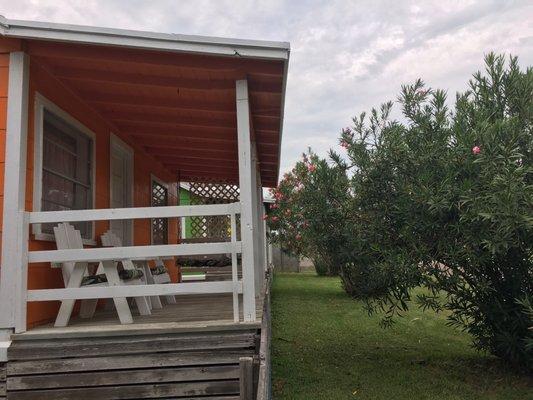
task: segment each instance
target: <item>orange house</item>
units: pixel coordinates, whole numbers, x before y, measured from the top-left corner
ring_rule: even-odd
[[[288,43],[267,42],[165,34],[10,20],[2,18],[0,23],[0,192],[2,249],[0,291],[0,326],[5,338],[12,332],[22,332],[54,320],[61,301],[141,296],[233,293],[234,299],[242,301],[242,322],[256,322],[256,299],[261,287],[266,266],[264,227],[262,220],[262,188],[275,186],[278,178],[284,102],[289,54]],[[128,257],[165,257],[172,284],[88,288],[66,288],[60,268],[51,268],[51,263],[78,262],[118,259]],[[172,256],[187,254],[211,254],[216,252],[242,256],[242,279],[225,282],[183,283]],[[240,240],[229,243],[178,244],[178,220],[189,215],[217,214],[240,215]],[[227,207],[177,206],[177,182],[203,180],[239,184],[241,201]],[[67,251],[56,250],[52,227],[61,222],[71,222],[81,233],[86,249]],[[122,239],[123,247],[102,249],[98,238],[110,228]]]

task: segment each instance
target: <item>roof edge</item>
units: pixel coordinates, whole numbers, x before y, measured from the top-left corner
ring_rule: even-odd
[[[289,56],[290,44],[286,42],[263,41],[191,35],[172,34],[120,29],[67,24],[8,19],[0,15],[0,34],[6,37],[47,40],[92,44],[110,45],[158,50],[244,57],[283,60],[288,60]]]

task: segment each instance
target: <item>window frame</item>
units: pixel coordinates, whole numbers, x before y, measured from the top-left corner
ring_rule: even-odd
[[[90,189],[93,208],[96,200],[96,134],[64,110],[36,91],[34,103],[34,162],[33,185],[33,211],[41,211],[42,194],[43,186],[43,171],[44,111],[47,111],[62,119],[88,137],[91,143],[92,148],[90,172],[91,182]],[[42,232],[41,224],[32,224],[32,230],[35,240],[50,241],[55,241],[54,235],[46,232]],[[83,243],[87,245],[96,245],[95,234],[95,222],[91,221],[91,238],[83,238]]]
[[[152,200],[152,192],[153,182],[155,182],[162,186],[166,189],[167,197],[167,207],[169,204],[169,185],[165,182],[157,177],[156,175],[150,173],[150,207],[154,207]],[[153,218],[151,218],[150,221],[150,244],[154,245],[153,236]],[[166,219],[167,223],[167,236],[165,245],[170,243],[169,239],[168,218]]]

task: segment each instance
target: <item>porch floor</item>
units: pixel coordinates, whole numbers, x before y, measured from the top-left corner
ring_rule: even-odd
[[[162,296],[163,309],[152,309],[152,314],[147,316],[140,315],[134,306],[130,306],[133,317],[133,324],[120,325],[115,308],[107,310],[98,309],[93,318],[85,319],[72,317],[68,327],[55,328],[52,323],[40,326],[23,333],[13,335],[13,340],[43,339],[65,337],[90,337],[122,335],[135,335],[149,333],[180,332],[198,332],[260,328],[263,308],[262,299],[256,297],[257,321],[233,323],[232,294],[203,294],[201,295],[176,295],[176,304],[167,304]],[[240,296],[240,319],[242,322],[242,296]]]

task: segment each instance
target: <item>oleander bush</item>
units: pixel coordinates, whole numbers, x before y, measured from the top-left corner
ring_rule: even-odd
[[[453,107],[449,108],[445,91],[427,88],[421,80],[403,87],[398,101],[403,117],[396,121],[390,118],[393,102],[353,119],[353,126],[342,130],[340,142],[346,154],[330,153],[330,164],[311,153],[286,176],[275,193],[279,211],[273,214],[270,221],[296,253],[325,257],[338,268],[345,290],[354,297],[365,299],[370,312],[382,310],[384,325],[391,325],[394,317],[407,310],[413,288],[422,286],[428,289],[416,299],[424,308],[449,311],[449,323],[469,332],[476,347],[500,357],[514,365],[533,369],[533,338],[531,305],[533,301],[533,136],[532,127],[533,105],[533,69],[521,70],[517,59],[489,54],[486,58],[486,70],[472,75],[467,92],[457,94]]]

